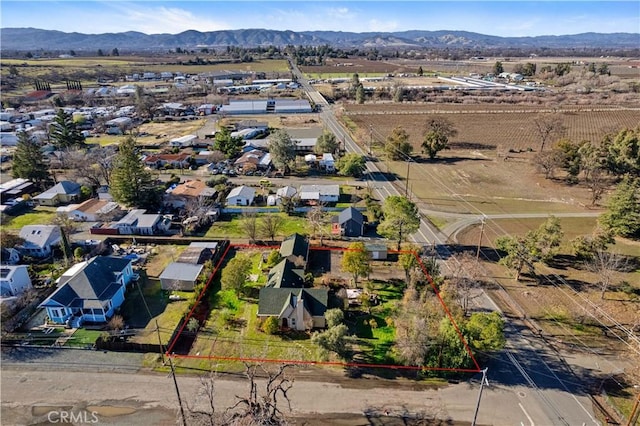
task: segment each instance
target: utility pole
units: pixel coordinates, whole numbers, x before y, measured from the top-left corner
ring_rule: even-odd
[[[369,156],[371,156],[372,152],[373,136],[373,126],[371,125],[369,125],[370,135],[368,151]]]
[[[410,162],[411,161],[407,160],[407,172],[405,186],[405,197],[408,197],[408,190],[409,178],[410,166]]]
[[[171,373],[173,380],[180,408],[183,426],[188,426],[187,423],[181,398],[177,381],[175,373],[175,370],[173,362],[171,356],[168,356],[171,370]]]
[[[476,258],[476,262],[480,261],[479,260],[480,252],[483,236],[485,224],[485,217],[484,214],[481,220],[481,227],[480,234],[477,247]]]
[[[164,353],[163,348],[162,341],[160,333],[159,326],[157,319],[155,321],[157,334],[159,343],[161,359],[162,360],[162,364],[165,365]]]
[[[482,374],[483,374],[479,392],[477,402],[473,419],[472,424],[472,426],[476,426],[476,421],[480,405],[483,388],[486,383],[487,387],[489,384],[486,378],[486,376],[488,368],[486,368],[482,370]]]

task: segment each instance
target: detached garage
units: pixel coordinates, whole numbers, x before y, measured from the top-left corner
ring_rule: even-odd
[[[203,268],[203,264],[195,264],[179,262],[171,262],[164,270],[160,276],[161,288],[164,290],[169,290],[192,291]]]

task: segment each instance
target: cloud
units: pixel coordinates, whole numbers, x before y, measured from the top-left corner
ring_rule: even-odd
[[[329,18],[343,20],[351,20],[356,18],[356,14],[347,7],[342,7],[338,8],[331,8],[327,10],[327,14]]]
[[[125,4],[114,2],[110,6],[118,11],[120,15],[116,18],[111,18],[118,27],[125,28],[129,31],[131,30],[143,32],[148,34],[167,33],[173,34],[188,30],[207,31],[214,31],[227,29],[231,28],[225,23],[216,21],[202,16],[198,16],[190,11],[174,7],[144,7],[144,5],[132,5],[130,2]]]

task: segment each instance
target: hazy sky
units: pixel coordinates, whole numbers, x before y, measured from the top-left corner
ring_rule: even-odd
[[[0,0],[0,22],[2,27],[30,27],[70,32],[93,33],[136,31],[147,33],[176,33],[191,29],[202,31],[251,28],[301,31],[310,30],[326,30],[360,32],[375,31],[430,30],[463,30],[498,36],[526,36],[576,34],[586,32],[612,33],[617,32],[640,33],[640,0],[618,1],[433,1],[268,1],[127,1],[113,0],[95,1],[55,0],[45,1]]]

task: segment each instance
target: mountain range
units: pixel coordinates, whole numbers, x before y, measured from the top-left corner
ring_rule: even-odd
[[[636,49],[640,47],[640,33],[585,33],[572,35],[521,37],[502,37],[462,31],[426,31],[416,30],[397,32],[371,32],[361,33],[334,31],[309,31],[301,32],[258,29],[246,29],[203,32],[190,30],[175,34],[146,34],[139,32],[110,33],[96,34],[68,33],[59,31],[30,28],[2,28],[0,32],[0,45],[2,50],[73,50],[82,51],[117,48],[122,51],[158,51],[179,48],[188,49],[210,47],[243,46],[243,47],[301,45],[317,46],[325,44],[343,48],[398,48],[403,49],[418,48],[555,48],[573,49],[596,48],[619,49]]]

